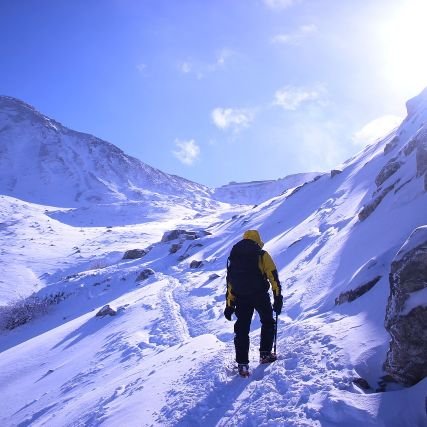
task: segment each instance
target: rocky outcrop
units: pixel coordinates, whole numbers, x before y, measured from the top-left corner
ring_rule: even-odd
[[[416,138],[417,144],[416,155],[417,177],[424,175],[427,171],[427,128],[423,128],[417,133]]]
[[[136,281],[137,282],[145,280],[149,277],[155,274],[154,270],[150,269],[151,268],[146,268],[137,276]]]
[[[190,268],[196,269],[194,268],[200,268],[203,264],[203,262],[198,260],[192,260],[190,264]]]
[[[377,187],[379,187],[389,178],[396,172],[399,170],[403,163],[402,162],[395,159],[393,159],[387,163],[381,170],[379,174],[377,176],[375,180]]]
[[[389,153],[394,150],[397,146],[399,142],[399,138],[397,135],[388,143],[387,143],[384,149],[384,153],[385,155]]]
[[[128,260],[137,259],[144,257],[149,251],[144,249],[132,249],[127,251],[126,251],[123,257],[124,260]]]
[[[372,214],[381,202],[390,191],[394,189],[396,183],[391,185],[386,188],[373,200],[362,208],[363,209],[359,212],[358,217],[360,221],[364,221],[368,216]]]
[[[110,305],[106,305],[100,309],[97,313],[96,316],[101,317],[103,317],[107,315],[114,316],[117,314],[117,311],[113,309]]]
[[[413,385],[427,376],[427,365],[426,361],[427,347],[427,225],[416,229],[402,247],[392,262],[390,276],[390,294],[386,311],[385,326],[392,338],[384,367],[391,378],[400,383],[408,386]]]
[[[339,295],[335,300],[335,305],[340,305],[347,302],[351,302],[355,300],[367,292],[375,286],[377,282],[381,279],[381,276],[378,276],[353,290],[347,291]]]
[[[332,178],[342,173],[342,170],[334,169],[330,171],[331,178]]]
[[[188,231],[180,229],[176,229],[176,230],[169,231],[164,233],[161,242],[165,243],[168,242],[178,239],[189,240],[194,240],[198,238],[199,238],[199,234],[193,231]]]

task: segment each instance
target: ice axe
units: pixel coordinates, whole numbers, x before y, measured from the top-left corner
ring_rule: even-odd
[[[276,313],[275,325],[274,338],[274,354],[277,354],[276,349],[277,351],[277,338],[278,322],[278,314]]]

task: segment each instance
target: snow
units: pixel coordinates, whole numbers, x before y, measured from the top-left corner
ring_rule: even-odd
[[[402,157],[403,165],[389,180],[407,182],[401,189],[389,193],[370,216],[361,222],[357,213],[376,196],[375,177],[395,153],[384,154],[384,147],[397,134],[401,135],[396,152],[412,138],[426,114],[422,110],[415,121],[405,121],[395,133],[365,149],[341,166],[342,173],[332,177],[328,174],[299,187],[252,206],[258,183],[241,185],[238,193],[225,193],[223,201],[236,201],[236,205],[210,199],[209,192],[198,186],[190,198],[182,190],[188,183],[173,181],[177,188],[148,185],[141,189],[145,197],[107,200],[98,203],[46,204],[50,189],[39,190],[37,203],[23,197],[27,187],[19,195],[5,190],[5,181],[1,181],[0,212],[0,303],[4,306],[33,293],[42,299],[63,292],[66,299],[50,307],[48,313],[12,330],[0,331],[0,425],[11,426],[288,426],[427,426],[426,408],[427,378],[410,388],[379,392],[389,337],[383,326],[389,289],[388,276],[392,260],[414,230],[426,226],[427,194],[416,176],[415,153]],[[284,308],[278,323],[278,359],[274,364],[257,366],[260,321],[255,315],[251,328],[250,366],[253,374],[247,379],[238,378],[233,370],[233,324],[224,318],[226,258],[233,244],[250,228],[258,229],[279,270],[284,296]],[[344,292],[357,288],[377,276],[382,276],[371,290],[352,302],[336,306],[335,299]],[[193,241],[179,235],[175,240],[161,241],[165,233],[178,229],[198,234]],[[144,249],[148,252],[140,259],[124,260],[122,255],[129,249]],[[114,317],[94,316],[107,303],[118,312]],[[62,130],[62,125],[42,117],[42,129]],[[155,274],[137,282],[138,274],[149,267]],[[363,390],[352,381],[364,378],[371,388]],[[189,268],[192,260],[202,261],[200,268]],[[84,163],[94,172],[92,160]],[[28,176],[38,177],[33,168]],[[169,249],[178,244],[176,253]],[[80,155],[89,156],[85,148]],[[75,181],[66,181],[74,188]]]

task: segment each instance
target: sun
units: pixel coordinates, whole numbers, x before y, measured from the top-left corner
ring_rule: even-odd
[[[400,4],[397,9],[393,10],[392,16],[387,22],[380,26],[381,38],[385,47],[384,52],[385,67],[384,74],[396,91],[404,93],[407,95],[415,95],[427,86],[427,23],[426,19],[427,15],[427,0],[403,0]]]

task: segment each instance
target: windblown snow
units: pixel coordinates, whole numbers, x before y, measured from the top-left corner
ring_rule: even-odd
[[[412,387],[381,391],[384,363],[390,338],[383,325],[389,290],[390,263],[415,228],[426,225],[427,199],[425,176],[418,173],[415,151],[403,150],[427,120],[427,94],[422,93],[401,126],[381,141],[369,146],[336,169],[341,173],[309,174],[294,184],[262,183],[267,199],[256,199],[259,183],[235,185],[215,190],[157,171],[99,139],[69,130],[17,100],[0,97],[0,304],[0,424],[4,426],[339,426],[427,426],[426,402],[427,379]],[[278,360],[270,365],[257,365],[260,322],[256,315],[252,323],[250,353],[252,374],[247,380],[236,376],[233,366],[233,325],[222,316],[225,300],[225,264],[230,249],[246,229],[258,229],[278,267],[285,303],[278,325]],[[376,278],[375,286],[353,301],[336,304],[337,298]],[[95,316],[107,304],[117,312],[114,316]],[[138,257],[123,256],[134,249]]]

